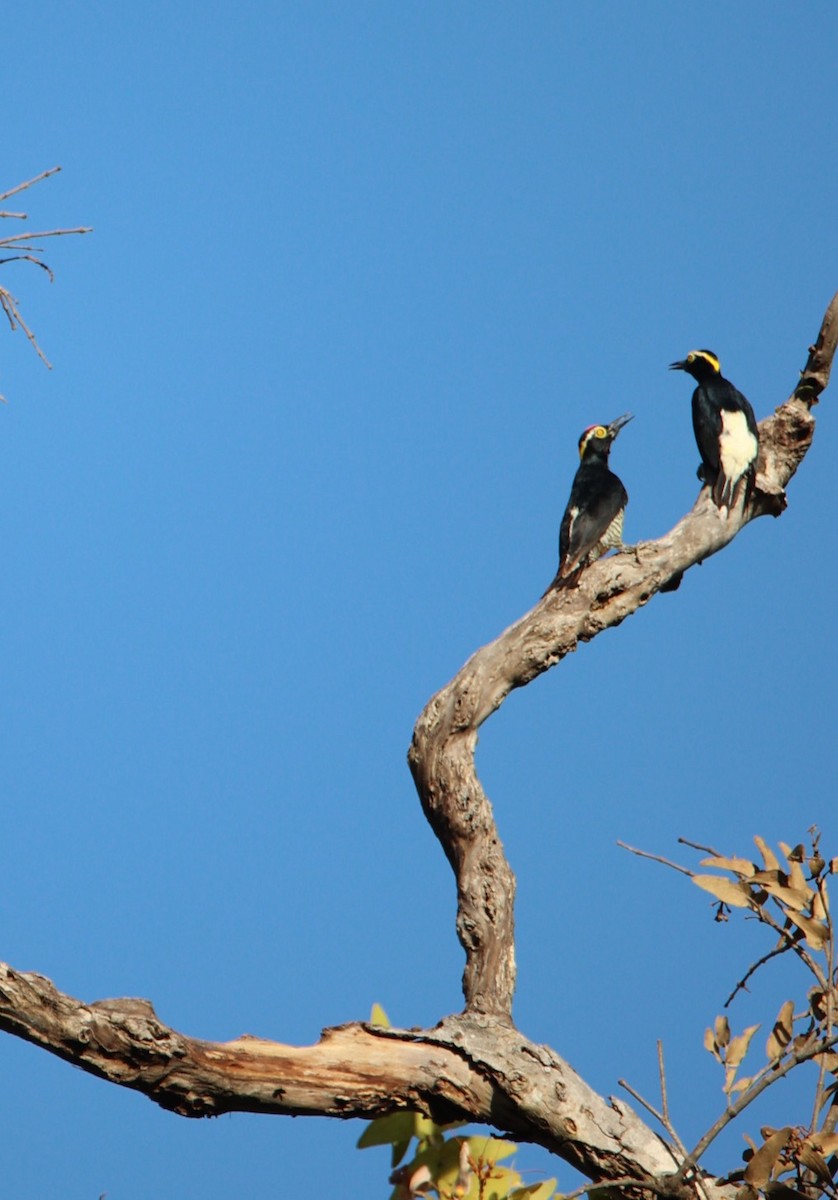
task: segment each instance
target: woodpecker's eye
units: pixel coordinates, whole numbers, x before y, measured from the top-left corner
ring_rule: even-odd
[[[608,436],[607,430],[604,427],[600,426],[595,428],[594,432],[594,436],[598,438],[604,438]]]
[[[687,363],[693,363],[696,359],[696,355],[694,352],[690,352],[687,357]]]

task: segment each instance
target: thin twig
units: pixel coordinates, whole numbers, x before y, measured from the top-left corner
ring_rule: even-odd
[[[681,1164],[687,1156],[688,1152],[673,1125],[669,1114],[662,1041],[658,1040],[657,1045],[658,1061],[662,1098],[662,1108],[660,1112],[624,1079],[619,1079],[618,1084],[631,1095],[633,1099],[643,1107],[650,1115],[654,1117],[672,1139],[674,1147],[664,1142],[677,1167]]]
[[[671,1119],[669,1111],[663,1048],[663,1042],[659,1039],[657,1043],[657,1049],[660,1081],[662,1101],[662,1115],[664,1128],[674,1143],[681,1157],[681,1163],[685,1160],[688,1154],[687,1148],[678,1134]],[[709,1192],[701,1172],[696,1170],[694,1180],[705,1199],[709,1200]]]
[[[12,329],[21,328],[37,353],[48,369],[52,369],[52,365],[49,361],[40,347],[34,334],[29,328],[20,313],[15,297],[4,287],[0,286],[0,303],[9,320]]]
[[[690,840],[679,836],[677,839],[678,843],[685,845],[691,848],[710,855],[714,857],[723,857],[720,851],[708,846]]]
[[[787,942],[788,948],[795,953],[814,976],[819,986],[826,989],[827,985],[822,972],[816,962],[809,953],[798,932],[792,933],[777,922],[771,915],[764,906],[760,906],[756,914],[758,920],[766,925],[775,932],[781,941]]]
[[[77,227],[75,228],[65,228],[53,230],[41,231],[31,231],[7,237],[0,238],[0,245],[5,246],[18,242],[31,239],[68,235],[84,234],[93,231],[91,227]]]
[[[16,186],[0,195],[0,203],[13,195],[18,193],[28,188],[38,182],[61,171],[61,166],[56,166],[43,172],[29,180]]]
[[[8,249],[18,251],[29,251],[34,254],[41,255],[45,252],[42,247],[38,247],[31,245],[27,240],[18,240],[13,243],[11,239],[6,239],[0,238],[0,249]]]
[[[743,977],[737,984],[725,1002],[723,1007],[726,1008],[731,1004],[740,990],[746,990],[746,986],[748,981],[759,968],[764,965],[773,958],[791,949],[791,947],[787,942],[777,946],[751,965]]]
[[[665,1122],[664,1116],[631,1085],[625,1079],[619,1078],[617,1084],[630,1094],[634,1100],[638,1102],[648,1112],[663,1126]]]
[[[663,857],[639,849],[629,845],[618,839],[617,845],[638,856],[653,861],[660,863],[688,876],[693,879],[694,873],[676,863]]]
[[[49,265],[36,258],[32,254],[25,253],[14,255],[0,259],[0,265],[15,261],[26,261],[30,262],[44,270],[49,276],[50,282],[54,282],[54,274]]]
[[[55,279],[51,268],[38,258],[43,252],[41,247],[33,245],[34,240],[54,237],[88,233],[92,231],[90,227],[77,227],[35,231],[0,238],[0,250],[9,249],[17,252],[0,259],[0,266],[17,261],[25,261],[38,266],[47,272],[51,282]],[[17,300],[10,291],[0,285],[0,306],[8,319],[12,330],[21,329],[45,365],[51,370],[51,364],[41,349],[34,334],[22,317]],[[31,187],[36,183],[60,171],[60,167],[56,166],[0,194],[0,202]],[[4,217],[27,220],[27,213],[0,210],[0,218]]]
[[[669,1112],[663,1046],[662,1039],[657,1039],[657,1053],[661,1094],[662,1110],[662,1115],[664,1123],[669,1128],[671,1124]]]

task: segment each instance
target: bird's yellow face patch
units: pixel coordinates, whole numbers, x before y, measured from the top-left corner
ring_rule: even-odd
[[[720,374],[721,369],[719,360],[715,354],[708,350],[696,350],[690,352],[687,356],[686,362],[691,365],[699,359],[709,364],[715,373]]]
[[[580,458],[584,457],[585,451],[588,445],[592,440],[599,439],[604,439],[608,437],[608,430],[604,427],[600,425],[598,426],[593,426],[586,430],[581,437],[579,443],[579,448]]]

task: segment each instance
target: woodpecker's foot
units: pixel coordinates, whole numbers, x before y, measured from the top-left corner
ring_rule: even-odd
[[[635,562],[640,563],[639,551],[643,543],[638,543],[636,544],[621,544],[617,552],[634,555]]]

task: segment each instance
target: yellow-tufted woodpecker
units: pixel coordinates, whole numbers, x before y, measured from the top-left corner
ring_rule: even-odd
[[[607,426],[595,425],[585,430],[579,440],[580,464],[573,481],[569,500],[561,524],[559,544],[559,564],[556,586],[563,587],[575,579],[580,571],[610,549],[622,547],[622,532],[624,513],[628,498],[624,484],[608,467],[609,453],[613,442],[622,427],[633,418],[631,414],[625,414]]]
[[[687,371],[698,383],[692,397],[692,413],[694,432],[702,460],[698,473],[699,478],[712,488],[712,497],[718,508],[732,509],[739,481],[745,479],[745,504],[753,487],[759,445],[757,424],[751,404],[734,385],[722,376],[718,357],[709,349],[691,351],[686,359],[670,364],[670,369]]]

